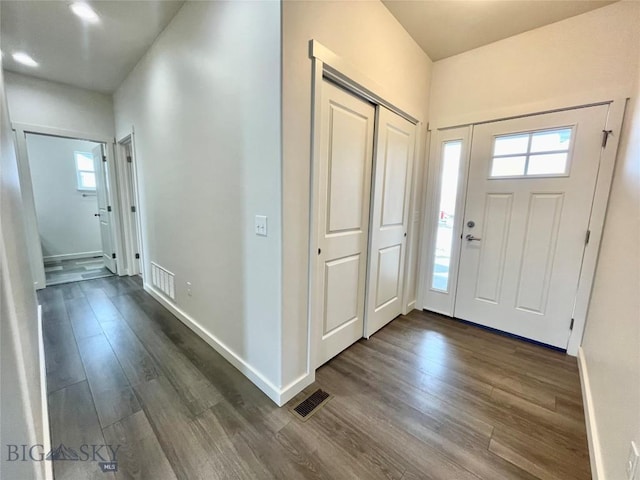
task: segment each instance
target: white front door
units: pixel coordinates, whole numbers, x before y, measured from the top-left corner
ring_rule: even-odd
[[[321,365],[359,339],[363,337],[369,215],[375,109],[372,105],[324,80],[322,86],[320,152],[317,201],[318,249],[316,268],[315,315],[319,341],[315,367]]]
[[[98,205],[98,216],[100,223],[100,227],[103,257],[105,265],[112,273],[116,273],[116,269],[115,250],[113,245],[112,226],[112,215],[111,208],[109,204],[109,181],[106,158],[104,151],[104,145],[102,144],[93,149],[94,166],[96,177],[96,186]]]
[[[368,337],[402,313],[403,284],[412,171],[416,131],[416,126],[405,119],[383,107],[379,107],[376,125],[376,152],[375,157],[374,192],[372,198],[371,235],[367,292],[366,319],[366,336]]]
[[[608,106],[604,105],[478,125],[474,127],[456,299],[454,316],[557,347],[566,348],[570,332],[570,327],[601,153],[602,131],[606,124]]]

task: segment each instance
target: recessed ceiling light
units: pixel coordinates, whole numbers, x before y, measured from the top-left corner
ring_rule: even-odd
[[[32,67],[36,67],[38,66],[38,62],[37,62],[29,55],[23,52],[16,52],[12,54],[13,59],[17,62],[26,66]]]
[[[76,2],[69,5],[72,12],[82,19],[87,21],[91,23],[96,23],[99,21],[99,17],[95,11],[86,3],[82,2]]]

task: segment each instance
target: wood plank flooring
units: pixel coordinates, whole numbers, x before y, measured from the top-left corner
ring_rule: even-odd
[[[546,479],[574,480],[591,478],[578,372],[575,358],[432,314],[416,311],[398,318],[368,340],[361,340],[318,370],[315,383],[290,403],[319,387],[335,395],[326,406],[303,424],[284,408],[279,408],[209,346],[142,290],[139,279],[111,277],[49,287],[39,292],[43,315],[52,442],[80,452],[80,445],[110,445],[117,449],[118,472],[103,473],[98,462],[111,459],[105,446],[96,461],[54,460],[55,479],[286,479],[426,479],[451,480]]]
[[[85,280],[89,279],[113,276],[114,274],[108,270],[105,266],[103,258],[101,257],[88,257],[75,259],[57,260],[49,260],[44,263],[46,281],[46,285],[49,286]]]

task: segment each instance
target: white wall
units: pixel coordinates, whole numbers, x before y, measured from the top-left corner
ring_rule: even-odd
[[[175,273],[177,308],[202,328],[203,334],[275,399],[280,384],[281,214],[281,152],[280,7],[278,2],[186,2],[145,56],[114,94],[117,139],[123,138],[135,129],[135,152],[139,177],[145,270],[149,273],[149,262],[153,261]],[[254,231],[255,214],[268,216],[268,237],[255,236]],[[192,297],[187,294],[186,281],[192,283]]]
[[[91,153],[98,143],[33,134],[27,134],[27,143],[29,160],[40,239],[44,258],[65,255],[102,252],[99,221],[94,215],[98,210],[97,198],[94,193],[83,197],[87,192],[78,191],[74,151]]]
[[[637,84],[626,120],[616,167],[598,264],[582,348],[591,388],[592,410],[595,420],[604,473],[600,480],[608,479],[612,480],[626,478],[625,467],[630,444],[633,439],[640,448],[640,69],[636,75]]]
[[[431,62],[381,2],[335,1],[309,2],[285,1],[282,6],[283,22],[283,249],[283,276],[282,375],[284,388],[305,376],[307,363],[308,253],[309,248],[311,103],[312,98],[311,83],[312,64],[309,55],[309,40],[315,39],[341,57],[392,95],[386,99],[414,115],[422,122],[418,168],[414,172],[416,183],[420,185],[428,105]],[[417,245],[418,227],[413,225],[409,244]],[[411,271],[408,289],[413,293],[415,289],[415,275]],[[415,265],[417,249],[413,248],[411,266]]]
[[[0,477],[8,479],[12,478],[25,480],[43,478],[45,462],[17,461],[7,461],[7,444],[45,444],[43,424],[42,386],[40,375],[40,367],[37,304],[26,251],[22,204],[15,147],[10,127],[2,76],[0,71],[0,107],[1,111],[0,166],[0,412],[0,442],[3,450],[0,465]]]
[[[497,42],[435,63],[431,91],[430,121],[437,127],[469,123],[521,113],[528,113],[545,109],[629,96],[632,91],[637,62],[637,50],[640,43],[640,30],[638,26],[638,11],[640,4],[634,1],[623,1]]]
[[[42,126],[71,131],[91,134],[95,137],[113,137],[114,131],[114,122],[113,105],[111,96],[74,87],[31,77],[11,72],[5,72],[6,91],[11,121],[18,123]]]

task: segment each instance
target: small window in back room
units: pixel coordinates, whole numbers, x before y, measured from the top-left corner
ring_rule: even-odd
[[[76,151],[74,153],[77,176],[77,186],[78,190],[89,191],[96,191],[96,180],[94,166],[93,155],[90,153]]]
[[[570,146],[573,128],[567,127],[556,129],[505,135],[495,137],[492,164],[490,178],[545,176],[563,176],[568,174]]]

